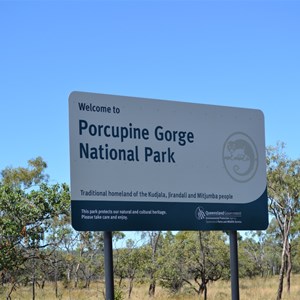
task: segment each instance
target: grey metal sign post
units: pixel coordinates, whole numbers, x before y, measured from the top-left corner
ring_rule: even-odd
[[[237,235],[237,231],[230,231],[230,260],[231,280],[231,290],[232,300],[239,300],[239,282],[238,263],[238,254]]]
[[[105,300],[114,300],[114,286],[113,265],[113,259],[112,238],[112,232],[108,231],[104,231],[104,253],[105,261],[104,259],[105,269]]]

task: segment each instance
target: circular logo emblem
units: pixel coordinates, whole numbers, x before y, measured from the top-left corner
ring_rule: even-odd
[[[205,219],[206,215],[204,209],[201,207],[197,207],[195,211],[195,216],[197,220],[201,220]]]
[[[223,148],[223,162],[226,170],[230,177],[234,180],[238,182],[246,182],[252,179],[255,174],[257,170],[258,164],[258,153],[255,145],[253,141],[249,136],[244,133],[240,132],[236,132],[229,136],[225,142]]]

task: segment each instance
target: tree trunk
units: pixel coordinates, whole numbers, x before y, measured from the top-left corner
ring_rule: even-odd
[[[207,287],[205,284],[204,291],[204,300],[207,300]]]
[[[12,292],[16,290],[16,287],[17,283],[15,282],[13,282],[12,286],[6,298],[6,300],[11,300],[12,299],[11,296]]]
[[[283,283],[284,276],[285,262],[285,251],[282,251],[281,265],[279,277],[279,283],[277,293],[277,298],[275,299],[280,300],[282,299]]]
[[[203,267],[203,271],[201,275],[201,281],[202,281],[200,289],[201,293],[204,293],[204,300],[208,299],[207,298],[207,289],[205,276],[206,270],[206,258],[205,251],[203,243],[202,235],[201,231],[198,231],[198,234],[200,246],[200,263],[202,260]]]
[[[64,288],[68,288],[70,287],[71,279],[71,269],[72,268],[68,267],[66,273],[66,281],[64,281]]]
[[[148,293],[150,297],[154,297],[155,294],[156,282],[154,278],[151,278],[151,282],[149,288],[149,293]]]
[[[59,297],[58,292],[58,283],[56,279],[55,282],[55,295],[57,299]]]
[[[85,283],[84,288],[90,289],[88,288],[90,288],[90,283],[91,281],[90,276],[86,276],[85,281]]]
[[[35,279],[34,277],[32,284],[32,300],[35,300]]]
[[[133,285],[134,277],[131,277],[130,279],[129,286],[128,299],[130,299],[133,288]]]
[[[79,273],[78,275],[80,264],[81,263],[78,263],[76,268],[75,271],[75,278],[74,287],[77,288],[79,279]]]
[[[154,279],[150,284],[149,289],[149,295],[150,297],[154,297],[155,293],[155,288],[156,284]]]
[[[34,259],[33,260],[33,271],[32,286],[32,300],[35,300],[35,289],[36,275],[35,270],[36,272],[36,263]]]
[[[291,277],[292,266],[291,251],[291,245],[292,244],[288,243],[287,256],[287,291],[289,295],[290,293]]]
[[[55,295],[57,299],[58,297],[58,286],[57,271],[57,261],[56,252],[54,252],[54,258],[55,258],[54,262],[54,266],[55,270],[54,268],[55,274]]]
[[[288,240],[289,228],[287,218],[286,220],[285,218],[283,230],[284,228],[283,235],[283,245],[281,257],[281,264],[279,278],[279,283],[277,293],[277,300],[281,300],[282,299],[283,285],[284,275],[286,264],[286,257],[288,244]]]
[[[121,289],[122,279],[123,281],[123,276],[120,276],[118,285]]]
[[[1,286],[4,286],[5,280],[5,274],[3,269],[1,272]]]
[[[152,249],[152,268],[150,276],[150,282],[149,291],[148,293],[150,297],[154,297],[155,293],[156,284],[155,273],[157,271],[156,260],[157,260],[156,256],[159,239],[160,239],[161,231],[155,232],[156,231],[149,233],[151,247]]]

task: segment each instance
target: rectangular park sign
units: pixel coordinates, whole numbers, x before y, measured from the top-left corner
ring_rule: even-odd
[[[70,162],[71,168],[71,191],[72,225],[77,230],[103,231],[126,230],[259,230],[266,229],[268,222],[264,125],[264,117],[262,112],[258,110],[129,97],[79,92],[72,92],[69,97]]]

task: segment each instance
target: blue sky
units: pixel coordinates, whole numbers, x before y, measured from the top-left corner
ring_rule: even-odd
[[[51,183],[69,182],[68,96],[73,90],[112,94],[261,109],[265,113],[266,145],[275,145],[278,140],[285,142],[287,154],[295,159],[300,157],[299,121],[300,91],[300,1],[0,1],[0,81],[1,125],[0,171],[7,166],[26,166],[28,159],[41,155],[47,163]]]

